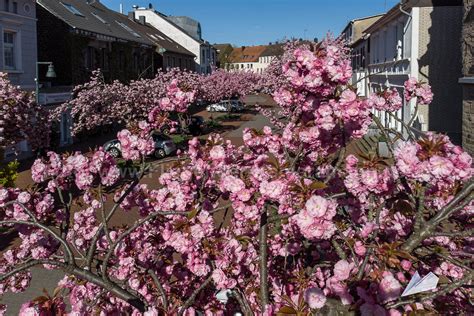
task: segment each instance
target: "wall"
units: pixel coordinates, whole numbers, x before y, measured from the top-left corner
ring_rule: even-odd
[[[51,81],[53,85],[69,86],[83,83],[89,80],[92,71],[96,69],[101,68],[107,81],[118,80],[125,82],[137,79],[141,75],[146,78],[154,75],[155,67],[151,67],[153,48],[143,48],[138,44],[129,42],[115,41],[111,42],[103,41],[73,33],[71,28],[61,20],[55,17],[37,4],[38,26],[38,52],[40,61],[53,61],[58,78],[50,79],[43,78],[48,67],[41,67],[40,81]],[[86,51],[88,47],[92,47],[92,67],[86,68]],[[104,67],[101,56],[102,49],[106,54],[108,67]]]
[[[461,42],[462,20],[462,6],[436,6],[434,7],[424,7],[420,8],[419,55],[418,65],[419,69],[419,79],[430,83],[434,95],[433,102],[428,107],[428,130],[447,134],[456,144],[461,144],[462,110],[460,105],[462,101],[462,89],[458,82],[462,71]]]
[[[463,87],[463,146],[471,155],[474,155],[474,9],[472,0],[464,0],[463,32],[462,35],[463,61],[463,78],[460,80]]]
[[[190,70],[192,66],[193,68],[194,66],[194,57],[186,55],[175,53],[168,51],[163,54],[163,61],[162,68],[163,70],[167,70],[169,68],[179,68],[182,70]]]
[[[141,10],[139,9],[135,11],[136,17],[145,16],[147,22],[159,30],[164,33],[173,40],[197,56],[196,59],[195,68],[196,72],[201,70],[202,56],[201,46],[199,42],[198,42],[190,36],[183,32],[179,30],[173,25],[163,17],[151,10]]]
[[[7,72],[11,81],[16,85],[19,85],[28,90],[33,90],[35,86],[35,65],[37,58],[36,20],[36,13],[34,1],[28,0],[16,0],[10,2],[10,12],[6,12],[4,6],[4,2],[0,0],[0,33],[1,37],[0,44],[0,71]],[[16,69],[12,70],[5,69],[3,47],[3,35],[6,30],[16,33],[15,37],[16,63]],[[12,13],[13,2],[17,2],[17,13]]]

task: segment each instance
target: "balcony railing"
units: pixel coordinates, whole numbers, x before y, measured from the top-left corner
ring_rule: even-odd
[[[405,59],[402,59],[394,61],[390,61],[379,63],[373,63],[368,66],[370,76],[371,75],[380,74],[403,75],[409,74],[410,70],[410,59],[409,58]]]

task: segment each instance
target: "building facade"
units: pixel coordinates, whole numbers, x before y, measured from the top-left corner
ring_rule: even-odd
[[[380,19],[384,15],[376,15],[352,20],[348,23],[342,32],[341,36],[342,36],[351,50],[351,63],[353,71],[353,76],[351,80],[352,85],[357,86],[359,95],[364,96],[368,96],[368,70],[367,65],[370,52],[370,35],[365,33],[363,31]]]
[[[415,127],[423,131],[432,131],[448,134],[455,143],[461,143],[461,128],[462,116],[461,105],[462,92],[458,81],[461,74],[461,38],[462,2],[457,0],[422,0],[412,1],[408,0],[402,5],[395,6],[381,18],[364,31],[370,35],[370,52],[367,64],[367,69],[369,76],[369,94],[385,87],[395,87],[403,94],[403,84],[409,77],[413,77],[420,81],[428,82],[432,87],[434,98],[432,103],[428,106],[420,106],[416,114]],[[413,102],[405,104],[396,114],[399,119],[407,122],[415,112],[415,106]],[[402,124],[385,113],[379,111],[377,115],[390,126],[403,132]]]
[[[133,28],[129,22],[128,17],[108,9],[98,1],[68,0],[63,2],[55,0],[37,0],[37,18],[38,58],[40,62],[53,62],[57,78],[45,78],[47,66],[40,66],[39,81],[41,85],[39,96],[40,103],[52,109],[72,98],[71,90],[75,86],[89,81],[93,70],[100,69],[106,81],[119,80],[124,82],[153,76],[156,70],[153,63],[155,46],[148,38]],[[59,121],[53,123],[52,146],[61,146],[71,144],[73,140],[70,133],[71,119],[69,114],[65,112]]]
[[[37,59],[36,14],[35,1],[31,0],[0,0],[0,30],[1,36],[0,49],[2,53],[0,60],[0,71],[7,73],[13,84],[19,85],[26,90],[34,90],[35,86],[35,67]]]
[[[261,74],[266,70],[275,59],[283,55],[284,51],[284,44],[274,44],[270,43],[269,45],[249,46],[245,46],[233,48],[232,52],[230,53],[226,67],[227,70],[232,71],[249,71]]]
[[[464,149],[472,155],[474,155],[474,12],[472,0],[464,0],[463,31],[462,35],[463,61],[463,77],[459,80],[463,88],[463,145]]]
[[[151,8],[136,8],[134,12],[137,18],[145,17],[146,21],[151,25],[165,34],[174,41],[196,56],[194,63],[194,70],[199,73],[211,73],[216,64],[217,58],[216,51],[212,45],[202,39],[201,28],[200,24],[196,21],[190,18],[179,17],[179,19],[167,16]],[[176,23],[184,24],[182,27]]]
[[[262,55],[266,48],[266,46],[261,45],[259,46],[246,46],[238,47],[234,48],[230,55],[228,67],[229,71],[245,71],[256,72],[261,66],[259,60],[260,56]]]
[[[145,15],[138,18],[135,16],[135,12],[129,12],[127,19],[123,14],[116,13],[121,19],[122,22],[135,31],[141,36],[147,39],[154,44],[155,48],[153,56],[153,61],[151,64],[154,71],[160,69],[166,71],[172,68],[178,68],[182,70],[194,70],[194,60],[196,56],[173,40],[162,32],[147,23]]]
[[[274,60],[282,56],[284,52],[284,44],[274,44],[270,43],[265,49],[262,54],[260,54],[258,61],[258,62],[255,68],[255,72],[258,73],[262,74],[270,65]]]

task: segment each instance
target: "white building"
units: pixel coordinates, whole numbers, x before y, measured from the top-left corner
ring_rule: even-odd
[[[369,34],[365,34],[363,31],[380,19],[384,15],[375,15],[377,16],[372,16],[355,19],[350,21],[343,30],[341,35],[344,39],[351,49],[351,63],[353,71],[353,76],[350,84],[357,86],[359,95],[363,96],[367,96],[368,92],[368,80],[367,61],[369,54],[370,42],[370,38]]]
[[[229,63],[227,68],[231,71],[249,71],[257,73],[263,73],[273,60],[279,57],[283,54],[283,44],[271,44],[267,46],[263,45],[257,46],[245,46],[234,48],[229,58]]]
[[[284,44],[269,44],[263,52],[259,57],[257,65],[255,67],[255,72],[258,73],[262,74],[270,65],[274,60],[282,56],[284,52]]]
[[[200,73],[210,73],[216,65],[216,51],[210,44],[202,39],[201,34],[201,27],[199,22],[187,17],[169,17],[155,10],[151,6],[148,8],[136,8],[134,12],[137,18],[144,17],[146,22],[165,34],[174,41],[195,55],[195,68],[194,70]]]
[[[458,83],[462,68],[461,59],[462,0],[408,0],[402,5],[397,5],[364,31],[369,35],[369,57],[367,69],[369,76],[369,93],[376,91],[385,87],[395,87],[403,95],[403,84],[410,77],[429,83],[432,87],[434,95],[433,103],[428,106],[421,106],[417,114],[415,127],[424,131],[434,131],[448,134],[456,142],[460,143],[461,135],[462,111],[461,106],[462,90]],[[407,122],[414,113],[414,100],[409,104],[404,104],[403,108],[397,113],[398,118]],[[402,131],[402,125],[385,113],[376,113],[388,124]]]
[[[36,15],[35,1],[31,0],[0,0],[0,31],[1,35],[0,48],[1,52],[0,61],[0,71],[8,73],[8,76],[14,85],[19,85],[26,90],[34,90],[35,86],[35,66],[37,59]]]

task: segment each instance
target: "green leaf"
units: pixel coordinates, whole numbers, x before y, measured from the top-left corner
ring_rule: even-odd
[[[297,311],[293,308],[289,306],[282,306],[278,312],[277,311],[277,316],[282,315],[297,315]]]
[[[189,212],[187,216],[188,219],[190,220],[197,216],[198,212],[199,214],[199,209],[197,208],[195,208]]]
[[[309,188],[312,190],[320,190],[328,188],[326,187],[328,186],[324,183],[319,181],[314,181],[310,186]]]

